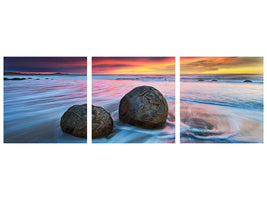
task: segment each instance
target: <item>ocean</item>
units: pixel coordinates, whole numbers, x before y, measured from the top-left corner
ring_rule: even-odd
[[[114,121],[114,128],[112,132],[108,138],[93,139],[92,142],[95,143],[174,143],[175,141],[175,76],[167,75],[92,75],[92,104],[96,106],[100,106],[110,112],[112,117]],[[166,99],[168,103],[169,113],[168,118],[166,124],[163,128],[155,130],[151,130],[139,128],[128,124],[120,122],[118,112],[119,107],[119,103],[122,97],[136,87],[144,85],[153,86],[163,94]]]
[[[180,82],[180,139],[181,143],[263,143],[263,75],[254,75],[240,74],[238,75],[181,75]],[[243,82],[246,80],[249,80],[253,82]]]
[[[63,132],[60,127],[60,121],[61,117],[67,109],[73,105],[83,104],[87,103],[87,76],[83,75],[9,75],[4,77],[9,79],[14,78],[26,78],[26,80],[4,80],[4,142],[7,143],[85,143],[88,141],[83,138],[79,138]]]

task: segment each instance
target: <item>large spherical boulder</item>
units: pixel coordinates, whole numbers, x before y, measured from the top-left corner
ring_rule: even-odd
[[[113,128],[113,121],[109,112],[104,109],[104,108],[92,105],[92,139],[104,137],[108,136],[111,132]]]
[[[87,104],[82,104],[84,105],[75,105],[71,107],[65,112],[61,118],[60,125],[63,131],[72,135],[77,136],[75,137],[87,138]]]
[[[121,121],[137,126],[144,128],[151,129],[159,128],[163,126],[166,122],[168,114],[168,105],[166,100],[162,94],[156,89],[150,86],[141,86],[135,88],[128,93],[121,99],[119,107],[119,117]]]

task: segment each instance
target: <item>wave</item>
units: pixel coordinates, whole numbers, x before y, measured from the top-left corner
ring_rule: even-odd
[[[180,97],[181,101],[185,101],[194,103],[198,103],[223,106],[243,108],[250,109],[263,109],[263,84],[245,83],[224,83],[196,82],[182,82],[180,89],[181,93]]]
[[[239,130],[236,126],[230,127],[234,129],[226,131],[220,130],[215,128],[210,130],[209,129],[193,127],[182,122],[181,121],[180,128],[181,135],[186,136],[191,136],[197,139],[210,140],[223,139],[227,139],[234,136],[238,134]]]
[[[236,83],[240,83],[245,81],[246,80],[250,80],[254,83],[263,83],[263,75],[254,74],[227,74],[223,75],[219,74],[207,75],[201,74],[203,75],[181,75],[180,81],[183,82],[197,82],[201,81],[208,82],[219,82]]]
[[[112,132],[108,137],[104,138],[95,139],[91,142],[96,143],[157,143],[161,142],[168,143],[174,143],[175,139],[175,133],[174,135],[175,127],[175,121],[173,121],[172,117],[168,118],[164,127],[159,129],[154,130],[152,131],[148,129],[145,129],[130,125],[126,123],[120,122],[119,117],[118,110],[116,110],[112,112],[111,111],[111,115],[114,123],[114,127]]]
[[[214,142],[218,143],[225,142],[229,143],[234,142],[234,143],[245,142],[263,142],[263,110],[253,110],[214,105],[202,104],[191,103],[182,101],[180,109],[180,125],[181,141],[182,143],[193,142]]]
[[[70,143],[77,142],[86,143],[86,139],[75,137],[69,134],[63,133],[60,127],[60,121],[61,117],[66,110],[73,105],[82,104],[86,103],[87,100],[86,79],[66,79],[62,77],[64,79],[55,79],[51,80],[41,79],[37,81],[35,80],[22,80],[21,82],[11,81],[4,81],[4,142],[11,143],[29,143],[33,142],[42,143],[52,143],[56,142],[65,143]]]
[[[217,101],[208,99],[204,100],[192,99],[180,98],[181,102],[182,101],[193,103],[196,103],[212,105],[225,106],[229,107],[233,107],[249,109],[257,109],[262,110],[263,108],[263,102],[259,102],[243,101],[239,99],[233,100],[232,101],[232,102]]]

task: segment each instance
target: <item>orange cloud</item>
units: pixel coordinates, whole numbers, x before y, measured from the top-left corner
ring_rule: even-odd
[[[173,57],[93,57],[92,60],[92,73],[95,74],[175,74],[175,58]]]
[[[180,68],[181,74],[263,74],[263,57],[181,57],[180,60]]]

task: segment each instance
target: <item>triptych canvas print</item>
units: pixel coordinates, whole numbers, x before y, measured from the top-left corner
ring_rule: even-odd
[[[263,57],[149,57],[4,57],[4,143],[86,143],[88,138],[92,138],[92,143],[248,143],[263,143]],[[88,77],[92,84],[92,90],[87,94],[87,81]],[[180,88],[180,99],[176,99],[178,88]],[[90,69],[93,75],[89,78],[87,74]],[[87,105],[88,99],[92,99],[92,105]],[[175,121],[179,114],[180,122]],[[176,111],[180,106],[180,113]],[[87,109],[91,112],[88,116]],[[88,129],[90,123],[91,130]]]

